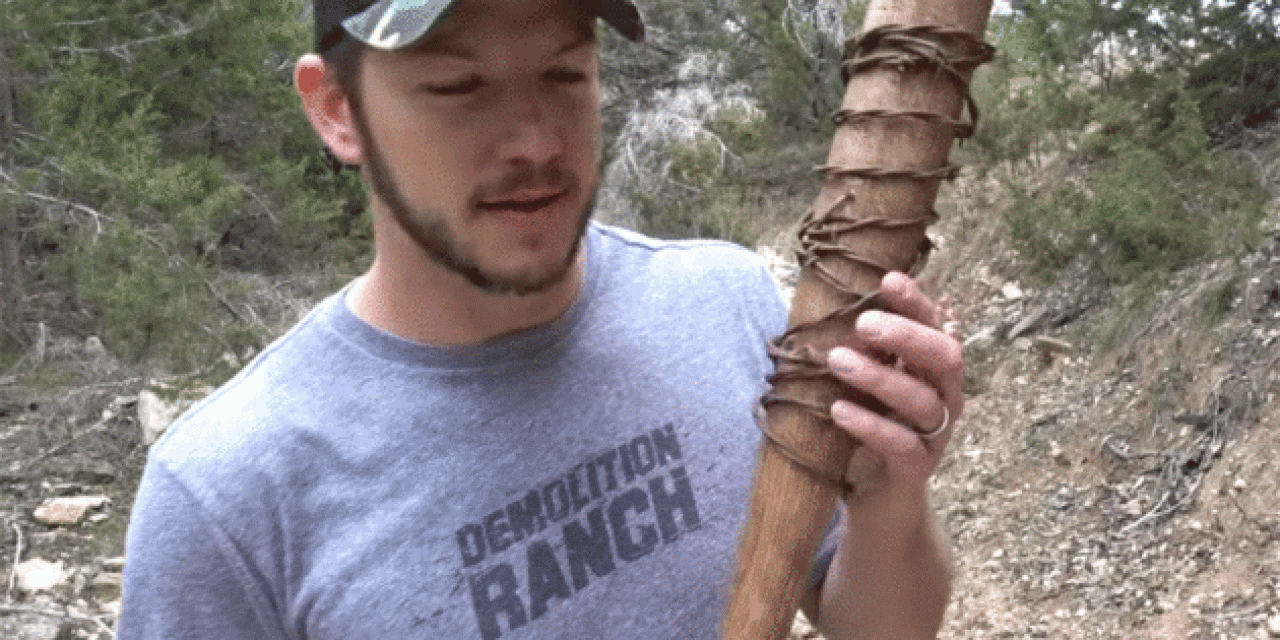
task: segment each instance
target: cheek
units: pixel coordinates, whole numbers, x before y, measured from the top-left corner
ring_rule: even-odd
[[[414,117],[395,117],[387,119],[378,138],[382,160],[393,176],[400,191],[412,199],[429,198],[438,199],[465,199],[469,192],[464,188],[471,184],[470,176],[476,163],[474,151],[476,138],[465,128],[445,122],[432,121],[419,115]]]

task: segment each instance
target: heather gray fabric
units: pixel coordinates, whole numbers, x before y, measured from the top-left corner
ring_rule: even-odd
[[[592,223],[588,230],[586,285],[571,309],[552,323],[467,348],[427,348],[380,332],[357,319],[335,293],[222,388],[179,420],[152,450],[130,523],[120,638],[712,638],[728,587],[760,437],[750,417],[771,366],[763,346],[785,328],[785,309],[759,260],[741,247],[710,241],[663,242]]]

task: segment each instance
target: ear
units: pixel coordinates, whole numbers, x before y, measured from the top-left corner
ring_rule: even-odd
[[[363,160],[360,139],[349,101],[334,78],[329,74],[322,58],[315,54],[308,54],[299,59],[294,69],[294,84],[305,112],[314,130],[336,158],[346,164],[359,165]]]

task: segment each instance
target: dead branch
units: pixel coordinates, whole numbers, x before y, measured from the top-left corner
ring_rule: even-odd
[[[113,218],[87,206],[50,196],[33,192],[21,192],[8,189],[3,189],[4,192],[10,194],[50,203],[62,205],[89,215],[94,220],[96,228],[96,235],[101,235],[104,231],[102,222],[104,219],[110,222],[114,222]],[[6,178],[12,180],[6,174]]]
[[[201,278],[201,280],[214,298],[239,322],[243,324],[249,324],[237,310],[214,288],[213,284],[206,279]]]
[[[225,178],[237,186],[260,206],[270,221],[274,224],[279,224],[278,218],[274,212],[260,195],[243,183],[229,175]]]
[[[73,614],[69,612],[53,610],[32,606],[10,605],[0,606],[0,615],[16,615],[27,614],[36,615],[60,619],[75,622],[103,625],[99,618]]]
[[[17,523],[13,523],[12,526],[17,537],[13,563],[7,582],[6,598],[6,602],[12,602],[12,593],[16,579],[16,568],[20,561],[23,548],[23,538],[21,530]]]
[[[114,20],[135,21],[149,14],[159,14],[160,8],[154,8],[131,15],[123,16],[106,16],[99,18],[86,20],[72,21],[63,21],[54,23],[54,26],[60,27],[90,26]]]
[[[99,48],[61,47],[54,47],[53,51],[78,55],[101,54],[108,54],[118,58],[127,63],[131,64],[135,62],[130,48],[151,44],[162,41],[184,37],[203,28],[203,25],[199,27],[185,27],[174,32],[140,39]]]

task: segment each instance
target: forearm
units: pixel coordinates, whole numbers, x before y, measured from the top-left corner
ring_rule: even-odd
[[[846,522],[840,544],[822,587],[819,603],[818,627],[830,640],[883,638],[898,640],[920,638],[935,638],[941,626],[950,595],[953,566],[950,541],[930,507],[924,506],[914,534],[894,541],[880,535],[873,523]]]

